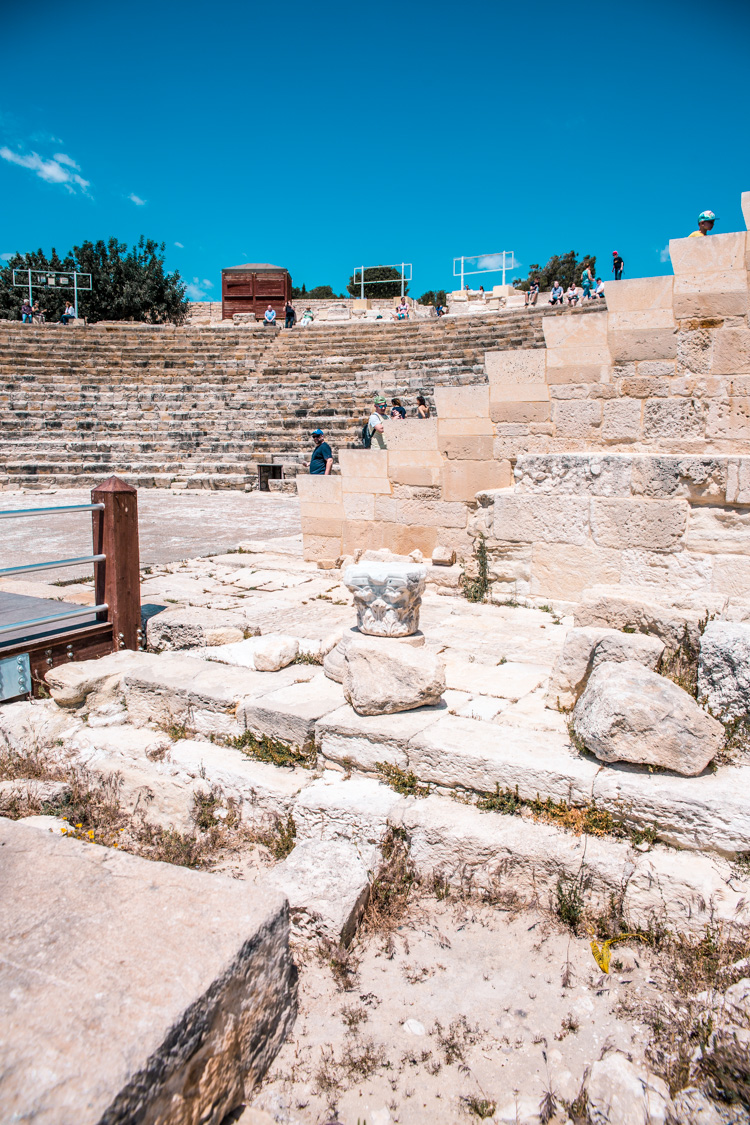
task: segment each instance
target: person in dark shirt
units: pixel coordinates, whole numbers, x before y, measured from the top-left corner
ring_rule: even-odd
[[[406,419],[406,411],[399,398],[393,398],[391,407],[390,416],[391,418]]]
[[[285,307],[285,328],[289,329],[293,327],[296,321],[296,312],[291,301],[287,301]]]
[[[312,434],[315,444],[310,463],[309,472],[313,475],[330,475],[333,463],[333,457],[331,447],[323,439],[323,431],[317,428]]]
[[[621,280],[624,267],[624,261],[617,251],[613,251],[613,262],[612,269],[615,275],[615,280]]]
[[[525,307],[531,307],[536,305],[540,289],[540,284],[539,279],[535,277],[531,282],[530,287],[526,294]]]

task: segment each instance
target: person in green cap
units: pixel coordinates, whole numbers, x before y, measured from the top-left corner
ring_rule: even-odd
[[[371,445],[383,449],[387,448],[384,431],[384,421],[387,409],[387,404],[386,399],[382,396],[377,396],[374,401],[374,410],[368,420],[368,426],[371,436]]]

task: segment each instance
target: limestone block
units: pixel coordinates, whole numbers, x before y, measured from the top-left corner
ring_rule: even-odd
[[[573,438],[586,438],[592,435],[592,430],[600,426],[602,415],[602,402],[595,400],[575,400],[571,401],[554,401],[552,408],[552,419],[555,426],[557,436]]]
[[[487,489],[506,488],[512,484],[511,468],[509,460],[465,461],[448,461],[444,463],[441,473],[442,500],[450,503],[460,501],[470,502],[474,500],[477,492]],[[457,526],[466,526],[466,513],[464,509],[463,522]]]
[[[694,503],[722,502],[725,496],[727,481],[727,463],[724,458],[712,456],[640,456],[633,458],[632,479],[632,493],[656,499],[684,496]]]
[[[320,841],[308,840],[298,843],[288,857],[265,876],[263,885],[271,885],[287,897],[292,931],[298,938],[327,940],[343,946],[350,945],[369,897],[371,873],[355,847],[344,841]]]
[[[480,385],[452,387],[436,386],[434,392],[436,409],[438,417],[448,419],[476,418],[480,419],[488,417],[489,407],[489,385]]]
[[[534,382],[524,382],[516,381],[512,382],[498,381],[490,387],[490,409],[499,402],[522,401],[549,401],[549,388],[546,383]]]
[[[701,506],[691,508],[686,541],[686,545],[690,551],[713,554],[734,554],[750,556],[750,508],[742,507],[715,507]]]
[[[388,475],[388,454],[387,450],[360,448],[362,449],[340,449],[338,453],[338,459],[342,474],[346,477],[376,477]]]
[[[342,706],[344,702],[343,692],[339,684],[328,678],[321,671],[309,682],[295,683],[255,698],[247,698],[238,705],[237,716],[244,728],[257,735],[270,737],[296,748],[307,749],[313,744],[315,723],[318,719]]]
[[[489,416],[480,418],[438,418],[437,423],[439,437],[492,435],[494,431]]]
[[[382,563],[368,562],[360,565],[347,567],[343,577],[344,583],[353,592],[358,628],[362,633],[381,637],[406,636],[417,632],[419,624],[419,611],[426,580],[426,567],[416,564]]]
[[[425,647],[415,648],[384,636],[374,638],[355,638],[346,650],[343,689],[346,699],[359,714],[370,715],[390,714],[438,703],[446,689],[445,663],[442,657]]]
[[[485,351],[485,370],[491,387],[496,383],[506,384],[527,383],[543,384],[545,380],[546,362],[546,348],[524,348],[501,351]]]
[[[712,557],[711,590],[716,595],[722,595],[730,597],[745,597],[750,595],[750,558],[737,555],[717,555]]]
[[[244,824],[267,824],[277,818],[284,818],[291,812],[300,792],[312,779],[311,771],[300,768],[280,768],[269,763],[252,760],[234,748],[204,741],[184,740],[174,743],[170,748],[166,765],[162,765],[165,775],[186,777],[207,787],[220,789],[223,800],[235,801]]]
[[[438,537],[445,534],[445,529],[437,525],[420,524],[411,525],[404,523],[383,523],[383,546],[387,547],[395,554],[408,556],[415,550],[419,550],[425,558],[429,556],[437,543]]]
[[[550,416],[550,406],[548,401],[496,401],[491,404],[491,418],[494,423],[520,423],[524,424],[537,423],[548,423]]]
[[[627,634],[620,631],[597,627],[573,627],[566,635],[564,645],[551,674],[547,694],[547,708],[568,708],[574,705],[586,686],[589,677],[596,667],[605,662],[621,663],[627,660],[634,660],[655,672],[665,648],[664,643],[657,638],[641,634]]]
[[[435,450],[437,446],[437,418],[423,419],[415,418],[398,420],[384,419],[384,432],[387,445],[389,451],[406,451]]]
[[[726,468],[727,472],[726,479],[726,500],[728,504],[750,504],[750,457],[729,458]]]
[[[295,659],[299,652],[299,642],[296,638],[281,634],[267,634],[254,640],[253,656],[255,669],[262,672],[276,672],[290,664]]]
[[[631,476],[634,459],[631,454],[605,453],[557,453],[545,455],[527,454],[519,457],[514,472],[517,491],[525,493],[565,493],[582,495],[629,496],[631,492]]]
[[[683,440],[688,437],[701,437],[704,431],[705,421],[704,408],[700,402],[692,399],[655,399],[646,402],[643,411],[643,440],[649,442],[658,442],[664,440],[679,439]]]
[[[547,349],[599,349],[604,355],[607,350],[607,314],[604,312],[597,315],[588,315],[554,316],[544,317],[542,323]]]
[[[324,475],[300,474],[297,478],[297,489],[301,503],[309,502],[314,503],[337,504],[341,503],[342,497],[342,482],[340,476]]]
[[[483,665],[463,659],[448,656],[446,660],[446,683],[449,689],[474,694],[479,694],[506,699],[516,702],[539,688],[546,679],[549,671],[548,666],[510,661],[497,665]]]
[[[3,857],[1,939],[5,952],[2,1009],[4,1056],[0,1095],[6,1118],[56,1122],[95,1122],[110,1119],[178,1122],[219,1120],[245,1101],[272,1061],[296,1018],[296,973],[288,947],[288,913],[284,898],[273,890],[257,897],[233,879],[146,860],[107,848],[42,833],[8,820],[0,820]],[[60,918],[65,918],[65,940],[60,940]]]
[[[602,409],[602,416],[601,435],[604,440],[613,442],[636,441],[640,438],[641,426],[641,404],[640,400],[622,399],[605,402]]]
[[[674,1110],[667,1085],[664,1080],[642,1068],[637,1067],[619,1052],[611,1052],[591,1065],[586,1082],[586,1091],[588,1115],[592,1125],[669,1125],[674,1119]]]
[[[346,519],[361,520],[374,520],[375,516],[375,498],[374,494],[368,493],[344,493],[344,515]]]
[[[633,587],[600,585],[586,590],[575,612],[575,624],[606,626],[620,630],[626,627],[658,637],[672,650],[679,648],[686,630],[693,644],[697,645],[700,637],[699,622],[705,610],[700,611],[692,608],[677,608],[669,604],[663,593],[657,590],[643,590]]]
[[[356,764],[358,772],[376,774],[378,762],[385,762],[406,770],[408,766],[408,748],[410,739],[447,713],[447,703],[386,715],[373,716],[359,715],[349,704],[320,720],[316,727],[316,739],[322,759],[342,765],[348,762]]]
[[[493,537],[502,542],[533,543],[537,542],[585,544],[589,533],[589,500],[584,498],[552,495],[546,496],[513,495],[513,493],[496,492],[494,499]]]
[[[390,495],[391,491],[391,484],[388,478],[383,476],[371,477],[345,477],[341,478],[342,488],[342,495],[349,493],[355,493],[359,494],[367,492],[376,495]]]
[[[368,778],[353,776],[345,780],[339,772],[326,771],[321,778],[312,783],[302,792],[295,808],[298,843],[307,840],[344,840],[354,844],[370,867],[374,857],[373,848],[380,845],[389,825],[407,801],[387,786]]]
[[[551,386],[574,383],[578,384],[603,383],[607,381],[610,368],[610,358],[609,349],[605,352],[601,349],[553,349],[548,351],[547,374],[547,383]]]
[[[303,558],[307,561],[314,561],[327,558],[338,558],[342,553],[342,537],[327,538],[321,535],[304,535]],[[344,523],[344,529],[348,526]]]
[[[690,777],[701,773],[723,746],[725,733],[722,725],[699,707],[692,697],[675,684],[633,661],[619,663],[603,663],[592,672],[585,690],[576,704],[573,719],[574,730],[588,750],[605,762],[626,761],[643,765],[656,765]]]
[[[47,751],[77,732],[82,726],[81,720],[51,701],[37,700],[4,703],[0,710],[0,747],[5,750],[16,751],[27,751],[30,746],[38,746],[40,750]]]
[[[108,655],[96,660],[88,660],[61,665],[48,671],[45,676],[52,698],[59,707],[76,707],[86,702],[88,696],[94,693],[101,694],[102,690],[120,684],[125,670],[139,666],[150,666],[158,658],[148,653],[126,650]]]
[[[531,582],[530,592],[534,595],[565,600],[579,600],[587,587],[602,584],[616,584],[620,579],[621,552],[598,547],[590,543],[573,546],[568,544],[535,542],[532,549]]]
[[[744,328],[725,328],[715,334],[711,372],[716,375],[750,374],[750,329]]]
[[[714,271],[735,270],[745,268],[746,232],[731,232],[722,234],[711,234],[705,237],[673,239],[669,242],[670,255],[675,276]]]
[[[455,460],[491,460],[493,455],[493,437],[489,435],[480,435],[476,436],[460,436],[438,437],[438,450],[449,458]]]
[[[750,435],[750,397],[733,397],[725,401],[711,402],[706,413],[705,435],[707,440],[716,441],[742,443],[740,447],[743,452]]]
[[[687,526],[689,507],[686,500],[654,500],[596,497],[591,500],[591,533],[595,543],[600,546],[621,549],[631,547],[646,547],[652,550],[671,551],[679,549],[684,545],[684,537]]]
[[[254,627],[249,626],[244,611],[211,610],[193,606],[165,610],[150,618],[147,624],[147,640],[149,647],[157,652],[173,649],[183,649],[197,646],[218,645],[236,642],[258,631]]]
[[[303,536],[315,536],[330,539],[341,539],[344,514],[342,509],[341,515],[337,518],[330,518],[301,514],[300,523]]]
[[[310,521],[314,519],[329,520],[341,520],[344,512],[343,505],[341,501],[330,503],[311,501],[302,501],[300,504],[300,514],[302,518]]]
[[[705,701],[712,715],[724,721],[735,719],[750,713],[750,624],[710,621],[701,637],[698,670],[698,698]]]
[[[676,590],[688,598],[692,593],[705,595],[708,601],[715,602],[712,592],[713,556],[691,554],[687,549],[672,553],[662,553],[653,551],[648,548],[623,549],[620,558],[620,580],[623,585],[638,586],[652,589],[654,597],[671,596]]]
[[[440,484],[440,469],[444,459],[437,450],[431,451],[426,450],[422,451],[389,452],[389,473],[393,484],[400,484],[416,487],[433,487]]]
[[[468,513],[464,502],[406,500],[400,500],[395,502],[396,506],[395,522],[408,525],[420,524],[424,526],[466,528]],[[453,463],[459,466],[474,463],[461,461]],[[495,462],[486,462],[488,467],[492,466]]]
[[[456,556],[455,551],[447,547],[439,546],[433,551],[431,561],[433,566],[448,567],[453,567],[456,560]]]
[[[672,310],[673,276],[626,279],[605,282],[605,292],[607,307],[610,314],[630,313],[663,308]]]
[[[647,360],[669,360],[675,358],[677,350],[677,327],[644,327],[624,328],[610,331],[609,344],[613,363]]]
[[[674,313],[676,318],[693,318],[723,316],[745,316],[748,310],[748,275],[744,262],[741,269],[685,274],[675,277],[674,292]]]

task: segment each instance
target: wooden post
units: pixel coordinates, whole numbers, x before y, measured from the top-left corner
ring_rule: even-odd
[[[94,564],[96,604],[108,603],[108,619],[113,627],[113,652],[125,648],[135,650],[139,648],[141,626],[137,490],[116,476],[112,476],[91,491],[92,503],[104,503],[104,509],[92,513],[93,535],[93,554],[105,554],[105,560]]]

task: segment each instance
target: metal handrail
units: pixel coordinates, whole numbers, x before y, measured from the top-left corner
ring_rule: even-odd
[[[14,574],[34,572],[103,561],[107,558],[105,554],[98,554],[94,555],[60,560],[54,560],[49,562],[17,566],[0,569],[0,578]]]
[[[0,519],[32,516],[57,513],[104,510],[104,503],[96,503],[88,505],[71,505],[33,509],[14,510],[6,511],[0,511]]]
[[[0,627],[0,634],[16,631],[28,627],[51,623],[58,621],[73,619],[108,610],[108,603],[78,609],[34,619],[30,619],[6,625]]]

